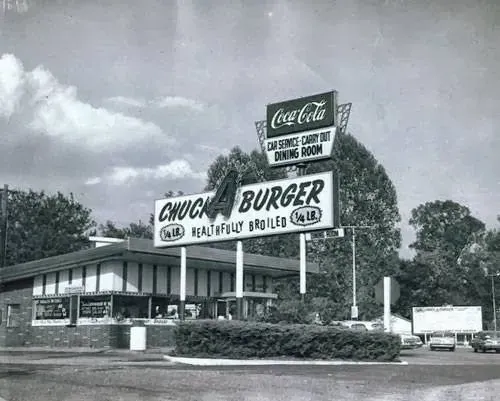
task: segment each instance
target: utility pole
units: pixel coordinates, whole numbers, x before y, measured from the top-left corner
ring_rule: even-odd
[[[299,237],[300,271],[300,289],[301,301],[304,305],[305,302],[306,286],[306,278],[307,260],[306,237],[306,233],[300,233]],[[304,176],[306,172],[307,165],[304,163],[302,163],[297,165],[298,170],[297,173],[298,176]]]
[[[370,229],[374,226],[342,226],[342,228],[347,228],[351,229],[352,233],[352,282],[353,280],[352,287],[352,297],[351,320],[358,320],[357,292],[356,279],[356,229]]]
[[[7,225],[8,215],[7,217],[8,209],[8,185],[4,185],[3,193],[1,193],[0,206],[1,210],[0,223],[0,267],[4,267],[6,260],[6,254],[7,232]]]
[[[493,312],[494,326],[495,336],[496,338],[497,330],[497,324],[496,307],[495,292],[494,277],[492,274],[491,278],[492,290],[492,300]]]
[[[500,276],[500,272],[495,274],[491,274],[487,275],[491,278],[492,301],[493,313],[493,322],[495,335],[496,337],[497,329],[497,315],[496,306],[495,285],[494,278]]]

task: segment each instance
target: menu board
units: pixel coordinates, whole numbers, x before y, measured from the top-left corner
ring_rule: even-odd
[[[55,298],[39,299],[35,300],[35,320],[48,320],[65,319],[69,317],[69,297],[63,297],[61,298]]]
[[[103,297],[98,298],[94,298],[80,297],[80,309],[79,318],[101,318],[110,316],[111,305],[111,301],[110,297],[103,298]]]

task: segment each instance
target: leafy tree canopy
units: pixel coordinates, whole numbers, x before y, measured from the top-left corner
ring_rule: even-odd
[[[10,190],[8,197],[8,225],[6,259],[6,265],[11,265],[67,253],[84,249],[90,246],[88,235],[96,224],[91,217],[91,210],[76,201],[73,194],[66,196],[59,192],[52,195],[48,194],[43,191],[39,192],[32,191]]]
[[[411,246],[416,252],[414,260],[409,262],[403,263],[400,278],[402,290],[406,295],[401,302],[406,302],[405,310],[406,314],[411,306],[438,306],[446,304],[465,305],[475,302],[480,302],[482,289],[477,286],[478,280],[482,274],[478,265],[466,267],[460,263],[460,257],[468,243],[479,233],[483,232],[485,227],[484,223],[472,216],[468,208],[450,200],[443,201],[437,200],[417,206],[411,213],[410,224],[416,229],[416,240]]]
[[[101,236],[121,239],[134,238],[153,239],[153,227],[149,224],[144,224],[141,220],[137,223],[130,223],[129,226],[118,228],[113,222],[108,220],[105,224],[99,225],[99,233]]]
[[[401,243],[401,236],[399,226],[400,218],[395,187],[383,167],[369,150],[351,135],[338,133],[336,137],[332,158],[328,161],[312,164],[307,171],[307,174],[331,170],[338,172],[340,181],[341,226],[369,226],[370,228],[356,230],[356,251],[357,297],[360,319],[378,317],[381,313],[381,307],[374,301],[374,285],[385,275],[393,275],[398,271],[399,265],[397,253]],[[324,297],[340,305],[338,319],[346,318],[352,304],[352,230],[346,229],[346,237],[311,244],[310,249],[320,263],[322,273],[309,279],[308,290],[312,297]]]

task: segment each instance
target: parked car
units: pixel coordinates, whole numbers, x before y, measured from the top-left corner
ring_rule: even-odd
[[[437,349],[446,349],[450,351],[455,351],[456,346],[456,342],[454,333],[442,331],[432,333],[429,342],[429,348],[432,352]]]
[[[401,340],[401,349],[414,349],[419,348],[423,346],[423,344],[420,338],[420,337],[414,335],[408,334],[400,334]]]
[[[489,331],[485,331],[477,334],[471,342],[472,347],[474,352],[480,351],[484,353],[484,352],[491,351],[500,352],[500,332]]]

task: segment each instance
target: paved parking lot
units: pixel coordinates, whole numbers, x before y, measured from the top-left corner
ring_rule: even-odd
[[[0,396],[8,401],[55,400],[73,401],[88,400],[104,401],[115,400],[126,401],[130,400],[229,401],[280,401],[317,400],[321,401],[363,399],[374,401],[446,401],[450,400],[479,401],[494,401],[500,392],[500,354],[476,354],[470,349],[458,349],[454,352],[432,352],[426,349],[403,352],[402,357],[409,365],[377,366],[287,366],[249,367],[209,367],[203,368],[166,364],[152,360],[147,361],[138,354],[107,355],[103,354],[72,354],[50,353],[0,354]]]
[[[438,365],[459,365],[463,364],[470,365],[481,365],[488,364],[500,365],[500,353],[498,354],[494,352],[480,353],[474,353],[472,348],[458,348],[453,352],[443,350],[431,351],[427,348],[421,348],[417,350],[405,350],[401,352],[401,359],[406,361],[411,364]]]

